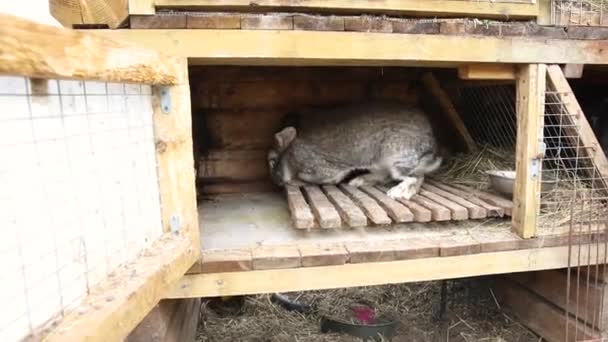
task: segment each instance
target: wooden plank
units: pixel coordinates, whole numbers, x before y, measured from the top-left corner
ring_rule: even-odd
[[[542,133],[545,96],[546,82],[546,66],[541,64],[522,66],[518,75],[517,86],[517,132],[516,155],[516,174],[513,198],[513,227],[520,237],[529,238],[536,235],[537,220],[540,206],[540,176],[533,177],[533,160],[540,158],[540,141],[542,141]],[[539,162],[537,166],[539,176],[542,165]]]
[[[253,5],[250,0],[155,0],[154,5],[165,7],[182,7],[212,11],[278,11],[312,12],[319,11],[334,13],[376,13],[427,16],[444,16],[490,18],[513,19],[531,18],[536,17],[538,10],[536,3],[513,3],[441,0],[428,1],[410,0],[385,0],[381,1],[369,0],[357,0],[353,1],[335,0],[257,0]]]
[[[199,257],[200,251],[199,245],[193,246],[191,241],[187,238],[171,233],[167,233],[143,252],[132,262],[126,264],[119,268],[109,277],[91,289],[89,294],[82,303],[65,316],[52,330],[42,332],[45,341],[122,341],[167,293],[168,289],[178,280]]]
[[[310,208],[306,202],[303,195],[298,187],[287,185],[289,186],[285,186],[285,190],[293,224],[295,228],[302,229],[309,229],[314,228],[315,224],[314,217]]]
[[[365,263],[387,261],[395,261],[394,245],[389,241],[346,241],[343,246],[348,250],[350,263],[356,264],[357,263]]]
[[[361,209],[359,209],[349,197],[339,190],[336,186],[330,185],[325,185],[323,189],[328,198],[333,204],[345,223],[352,227],[363,227],[367,225],[367,218]]]
[[[65,27],[71,28],[74,25],[82,24],[93,25],[105,25],[113,29],[118,27],[127,19],[129,14],[126,0],[88,0],[76,2],[68,0],[49,0],[49,10],[52,16],[60,22]]]
[[[379,206],[377,202],[367,195],[358,189],[354,187],[346,185],[339,185],[340,189],[351,198],[351,200],[359,206],[367,216],[373,224],[380,225],[386,225],[392,223],[391,219],[388,216],[384,210]]]
[[[513,202],[499,195],[492,193],[475,189],[459,184],[451,184],[451,186],[460,190],[468,192],[476,196],[482,200],[501,208],[504,210],[505,215],[510,216],[512,215],[513,206]]]
[[[374,263],[372,268],[369,263],[349,264],[334,266],[316,267],[263,271],[236,272],[185,276],[174,287],[168,298],[179,298],[242,295],[265,293],[315,290],[359,286],[367,286],[471,277],[476,276],[563,268],[568,266],[568,246],[541,249],[535,248],[512,251],[473,254],[448,257],[437,257]],[[587,259],[596,260],[595,249],[588,250],[583,247],[581,260],[585,263]],[[576,262],[577,256],[571,256],[570,262]]]
[[[438,81],[431,72],[423,74],[422,81],[428,91],[434,98],[438,100],[440,106],[450,123],[457,131],[469,150],[473,150],[476,148],[476,144],[470,134],[458,112],[456,110],[448,95],[441,87]]]
[[[478,219],[487,217],[487,211],[486,209],[458,196],[427,183],[422,184],[422,188],[437,195],[449,200],[467,209],[469,218],[474,219]]]
[[[269,15],[242,15],[241,20],[241,29],[246,30],[291,30],[294,28],[293,17],[289,15],[289,16],[277,14],[271,14]]]
[[[564,310],[569,312],[574,316],[590,325],[595,327],[600,330],[604,329],[608,321],[605,310],[608,298],[605,294],[606,285],[600,284],[596,285],[594,282],[587,283],[587,279],[582,277],[577,280],[576,272],[572,272],[570,279],[571,286],[567,292],[568,276],[566,272],[561,270],[550,270],[546,271],[509,274],[506,277],[518,283],[532,292]],[[599,314],[604,313],[601,320]]]
[[[166,56],[156,51],[121,43],[90,33],[79,32],[40,24],[0,13],[0,20],[3,24],[0,30],[0,74],[20,75],[36,78],[67,78],[121,82],[170,85],[188,81],[182,78],[185,74],[179,69],[182,65],[179,58]],[[54,44],[41,44],[50,41]],[[95,51],[95,53],[84,53],[87,51]]]
[[[442,257],[461,255],[481,253],[481,246],[480,242],[475,239],[471,236],[467,234],[468,235],[459,235],[455,236],[441,237],[437,238],[439,241],[439,252]]]
[[[369,32],[393,32],[393,28],[392,21],[386,19],[386,18],[370,16],[362,15],[363,16],[344,17],[344,31]]]
[[[129,20],[131,29],[185,29],[187,26],[187,19],[186,15],[182,14],[158,14],[153,16],[147,15],[139,16],[141,15],[130,16]]]
[[[588,147],[593,147],[593,149],[584,149],[581,154],[587,155],[593,159],[593,163],[603,180],[608,179],[608,161],[588,121],[585,116],[583,111],[575,97],[573,92],[561,69],[558,65],[551,65],[547,67],[548,81],[556,91],[561,93],[559,96],[569,114],[575,115],[564,115],[564,120],[569,121],[565,124],[573,125],[578,128],[573,130],[572,135],[577,134],[580,138],[580,145]],[[605,181],[601,181],[599,185],[601,189],[606,189]]]
[[[584,69],[584,64],[567,64],[563,66],[563,72],[564,76],[568,79],[571,78],[575,78],[577,79],[582,78]]]
[[[349,259],[349,254],[342,244],[327,244],[299,244],[298,246],[300,253],[302,266],[306,267],[310,267],[334,265],[344,265]]]
[[[267,150],[239,150],[217,149],[213,149],[208,151],[204,157],[199,162],[199,168],[198,177],[202,179],[206,182],[220,181],[229,182],[236,182],[251,181],[267,179],[269,175],[267,157]]]
[[[451,216],[451,220],[465,220],[469,218],[467,208],[464,207],[454,202],[436,194],[422,189],[419,192],[419,196],[424,197],[449,209]]]
[[[341,227],[342,222],[339,214],[320,188],[316,186],[305,186],[303,189],[304,194],[313,212],[318,223],[321,228],[337,228]]]
[[[281,246],[261,246],[257,247],[252,250],[252,261],[254,270],[281,269],[292,268],[301,266],[301,258],[299,250],[297,246],[289,246],[283,245]]]
[[[498,206],[496,206],[484,201],[467,191],[462,190],[445,184],[426,179],[425,182],[432,185],[445,191],[456,195],[463,198],[468,201],[486,209],[488,217],[503,217],[505,213],[504,209]]]
[[[187,15],[187,28],[192,29],[241,29],[241,14],[230,14],[226,13],[222,14],[218,13],[209,14],[205,13],[189,12]]]
[[[386,210],[387,214],[397,223],[404,222],[409,222],[413,221],[414,217],[413,213],[406,207],[393,199],[389,197],[383,192],[373,187],[369,186],[361,186],[360,189],[378,202],[382,208]]]
[[[441,205],[422,196],[418,195],[414,195],[411,199],[411,201],[430,210],[432,214],[433,221],[447,221],[451,219],[451,214],[449,209]]]
[[[200,186],[202,194],[211,195],[216,194],[239,193],[264,192],[271,192],[281,190],[275,184],[268,180],[264,180],[262,181],[242,182],[230,183],[226,183],[222,182],[213,184],[205,183]]]
[[[155,14],[155,0],[128,0],[128,9],[130,15],[151,15]]]
[[[430,222],[432,217],[432,212],[428,209],[421,205],[412,201],[403,199],[397,199],[397,201],[407,207],[411,211],[414,216],[414,221],[422,223],[426,222]]]
[[[458,70],[459,78],[466,80],[516,80],[516,73],[515,66],[510,64],[468,64],[459,67]]]
[[[201,305],[201,298],[189,298],[187,299],[173,299],[161,301],[129,335],[124,342],[195,342],[200,315]]]
[[[480,244],[481,252],[482,253],[505,251],[537,247],[535,244],[528,244],[522,243],[522,239],[514,233],[509,231],[504,231],[500,232],[480,230],[475,232],[473,236]]]
[[[567,320],[563,312],[528,290],[517,284],[504,278],[494,284],[494,292],[501,306],[509,306],[515,313],[521,322],[550,342],[561,342],[565,340],[567,325],[569,333],[567,341],[575,342],[584,339],[590,339],[599,337],[588,333],[588,329],[583,330],[582,326],[578,324],[572,319]]]
[[[224,272],[247,271],[253,269],[251,252],[248,250],[233,249],[235,250],[215,249],[210,250],[203,250],[201,258],[200,273],[217,273]]]
[[[189,57],[193,64],[202,65],[321,65],[327,66],[370,65],[380,66],[427,65],[456,66],[462,63],[507,63],[511,64],[528,63],[543,63],[608,64],[608,41],[595,41],[517,37],[499,37],[409,34],[349,32],[285,31],[262,30],[96,30],[95,34],[137,43],[138,45],[171,52],[175,55]]]
[[[440,247],[434,240],[423,237],[395,240],[393,243],[393,247],[395,258],[395,260],[404,260],[436,257],[440,255]]]
[[[345,27],[344,18],[336,16],[315,16],[300,14],[293,17],[293,23],[294,29],[299,30],[327,31],[344,31]]]

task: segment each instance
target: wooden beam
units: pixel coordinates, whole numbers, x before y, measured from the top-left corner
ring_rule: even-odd
[[[188,298],[190,299],[167,300],[161,301],[146,317],[129,335],[124,342],[195,342],[197,329],[200,316],[201,302],[201,298]]]
[[[476,144],[448,95],[442,88],[439,82],[431,72],[423,74],[422,80],[427,90],[439,103],[440,107],[447,117],[451,124],[458,132],[468,149],[471,151],[476,149]]]
[[[166,113],[161,109],[161,93],[164,89],[157,87],[153,88],[155,138],[162,220],[165,231],[171,231],[177,228],[190,237],[192,242],[197,245],[200,243],[196,197],[194,160],[193,153],[190,94],[187,72],[187,61],[183,58],[175,62],[181,73],[178,78],[186,82],[166,89],[171,99],[170,110]]]
[[[551,63],[608,64],[608,41],[603,40],[595,41],[514,37],[493,37],[379,33],[351,32],[279,31],[244,30],[96,30],[96,34],[136,43],[142,46],[168,51],[175,55],[187,57],[191,63],[202,64],[291,65],[383,65],[387,66],[418,65],[452,66],[465,63]]]
[[[606,180],[608,180],[608,160],[603,150],[574,94],[568,82],[561,69],[558,65],[551,65],[547,67],[548,82],[558,94],[560,100],[564,105],[569,115],[564,115],[564,120],[571,121],[567,124],[578,129],[573,129],[572,134],[568,133],[568,135],[578,135],[580,138],[580,145],[588,148],[578,153],[589,155],[592,159],[601,179],[598,183],[598,190],[606,190]],[[599,178],[591,172],[590,173],[593,177],[589,178]]]
[[[170,233],[166,234],[144,251],[137,259],[117,269],[112,276],[103,281],[97,286],[91,289],[90,293],[81,305],[75,308],[54,328],[44,337],[43,341],[122,341],[131,331],[166,294],[167,290],[187,271],[198,258],[200,254],[200,247],[192,245],[191,239]]]
[[[429,16],[440,17],[457,17],[461,16],[483,18],[516,19],[537,17],[538,7],[536,3],[505,3],[474,1],[432,0],[385,0],[381,1],[371,0],[256,0],[254,4],[249,0],[155,0],[154,4],[158,7],[187,8],[210,11],[286,11],[309,12],[354,13],[374,13],[383,14]]]
[[[83,24],[104,24],[111,28],[116,28],[122,24],[128,17],[128,7],[127,0],[82,0],[78,1],[64,0],[49,0],[49,8],[52,16],[56,19],[63,25],[70,28],[74,25]]]
[[[529,238],[536,235],[536,227],[540,204],[540,190],[541,166],[540,143],[542,139],[545,88],[546,82],[546,66],[540,64],[522,66],[518,76],[517,87],[517,132],[516,155],[516,175],[513,198],[513,227],[521,238]]]
[[[0,14],[0,74],[21,75],[36,78],[67,78],[152,84],[170,85],[185,81],[179,78],[182,74],[179,69],[178,58],[166,56],[159,52],[121,43],[90,33],[86,33],[44,25],[4,14]]]
[[[127,0],[128,2],[129,15],[151,15],[155,14],[155,5],[154,7],[155,0]]]
[[[193,274],[185,276],[174,286],[167,298],[181,298],[240,295],[264,293],[312,290],[359,286],[369,286],[385,284],[436,280],[497,274],[563,268],[568,266],[568,246],[527,249],[520,250],[453,256],[370,263],[348,264],[336,266],[304,267],[288,269],[207,274]],[[596,260],[596,249],[581,245],[581,260]],[[576,262],[578,253],[573,253],[571,262]],[[599,251],[601,258],[605,251]]]
[[[465,80],[516,80],[516,75],[515,66],[510,64],[469,64],[461,66],[458,70],[459,78]]]
[[[584,70],[584,64],[567,64],[562,67],[564,75],[567,79],[572,78],[573,78],[577,79],[582,78]]]

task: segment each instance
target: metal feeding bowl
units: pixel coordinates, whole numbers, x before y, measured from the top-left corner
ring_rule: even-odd
[[[490,179],[490,183],[491,187],[501,194],[506,195],[512,197],[514,191],[514,187],[516,175],[516,172],[512,170],[497,170],[495,171],[486,171]],[[554,189],[557,183],[557,180],[547,175],[543,175],[541,182],[541,192],[548,192]]]

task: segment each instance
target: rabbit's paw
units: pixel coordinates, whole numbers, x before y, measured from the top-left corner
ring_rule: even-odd
[[[416,178],[406,178],[398,184],[387,191],[387,196],[394,199],[403,199],[408,200],[415,195],[417,191],[416,184]]]
[[[357,177],[349,181],[348,184],[349,186],[358,187],[366,185],[366,183],[365,179],[361,177]]]

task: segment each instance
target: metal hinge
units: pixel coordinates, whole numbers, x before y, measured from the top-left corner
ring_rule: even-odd
[[[160,90],[160,99],[161,111],[166,114],[169,114],[171,110],[171,103],[170,88],[168,87],[161,87]]]
[[[546,149],[546,144],[542,141],[540,142],[539,143],[539,152],[536,157],[531,160],[530,171],[530,175],[532,179],[536,179],[539,175],[541,171],[541,169],[542,161],[545,155]]]

